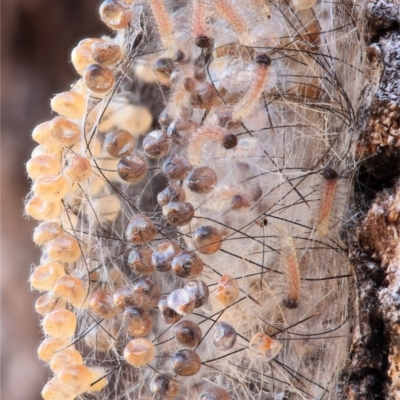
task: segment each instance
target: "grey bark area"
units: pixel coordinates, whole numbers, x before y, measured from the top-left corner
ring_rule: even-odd
[[[358,166],[354,181],[353,216],[351,226],[347,226],[349,251],[355,277],[354,298],[354,321],[353,340],[346,367],[342,373],[338,399],[400,399],[400,217],[400,21],[400,4],[398,0],[379,1],[367,3],[366,12],[367,25],[364,39],[367,46],[367,71],[365,79],[368,83],[361,96],[364,100],[359,113],[359,137],[356,147],[356,155]]]

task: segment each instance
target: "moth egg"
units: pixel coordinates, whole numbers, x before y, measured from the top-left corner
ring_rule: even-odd
[[[148,279],[141,279],[133,285],[133,296],[135,305],[145,308],[150,308],[157,307],[160,298],[162,293],[158,286]]]
[[[99,64],[103,64],[111,66],[117,63],[121,57],[122,54],[120,46],[118,44],[110,42],[95,42],[91,45],[92,55],[95,62]]]
[[[62,174],[57,176],[49,176],[37,179],[34,183],[32,187],[33,190],[37,196],[47,201],[55,201],[63,199],[67,193],[69,189],[69,185],[67,180]]]
[[[177,289],[172,292],[168,295],[167,302],[168,306],[178,314],[184,316],[188,315],[192,313],[195,307],[196,299],[194,295],[190,293],[183,289]]]
[[[71,339],[64,339],[49,337],[42,341],[38,348],[37,352],[39,359],[47,363],[49,363],[56,352],[57,352],[65,347],[66,348],[71,343]]]
[[[225,322],[217,322],[213,328],[213,332],[212,339],[214,344],[218,349],[222,351],[226,351],[231,349],[235,346],[237,339],[237,335],[236,331],[233,326]]]
[[[27,215],[35,219],[40,221],[44,221],[51,220],[56,218],[60,215],[61,211],[61,205],[60,201],[48,201],[41,198],[37,196],[33,196],[25,205],[25,211]]]
[[[179,344],[184,347],[188,347],[192,348],[197,346],[200,342],[202,337],[202,332],[200,326],[192,321],[185,320],[179,322],[174,326],[174,330],[175,338]]]
[[[91,46],[95,43],[101,43],[105,41],[98,38],[91,38],[89,39],[85,39],[80,42],[72,51],[71,56],[71,60],[73,65],[78,73],[82,75],[86,68],[90,65],[96,63],[92,56],[93,51]]]
[[[223,275],[220,279],[218,283],[218,288],[216,296],[219,301],[225,306],[229,306],[236,301],[239,295],[239,287],[238,283],[235,278],[228,275]]]
[[[53,289],[58,279],[65,275],[65,271],[63,266],[60,262],[52,261],[45,264],[40,265],[35,269],[31,275],[30,279],[31,285],[34,289],[42,291],[49,291]]]
[[[56,352],[53,356],[50,361],[50,369],[56,374],[60,373],[64,368],[70,365],[83,365],[83,359],[81,354],[77,350],[72,347],[67,347],[60,351]]]
[[[283,346],[279,341],[275,340],[267,335],[262,333],[257,333],[251,340],[249,344],[249,348],[258,354],[264,356],[267,361],[271,360],[277,356],[281,350]]]
[[[41,394],[44,400],[74,400],[77,395],[63,385],[60,381],[58,377],[55,377],[48,381],[42,390]]]
[[[191,376],[196,375],[199,371],[201,367],[201,360],[199,356],[195,351],[188,349],[183,349],[177,351],[172,358],[172,367],[175,374],[182,376]]]
[[[68,235],[64,235],[54,239],[46,245],[46,250],[50,258],[54,260],[67,263],[71,263],[77,261],[81,256],[81,251],[78,242],[74,237]]]
[[[54,138],[52,134],[52,121],[47,121],[40,124],[35,127],[32,133],[32,137],[35,141],[43,146],[50,154],[54,154],[59,151],[62,145],[59,141]]]
[[[181,202],[185,201],[186,197],[185,191],[182,187],[174,185],[168,185],[162,192],[158,193],[157,198],[158,203],[160,206],[164,206],[171,202]]]
[[[172,241],[164,241],[157,245],[154,249],[152,255],[152,263],[156,270],[162,272],[167,271],[171,269],[171,264],[174,258],[180,251],[179,247],[177,243]]]
[[[53,293],[54,292],[49,292],[37,299],[35,303],[35,311],[39,314],[44,316],[50,313],[55,310],[61,310],[66,308],[66,301]]]
[[[139,307],[128,307],[124,309],[123,318],[123,326],[127,333],[132,336],[137,337],[142,337],[147,336],[151,332],[152,326],[152,318],[147,310]]]
[[[51,102],[51,106],[52,110],[64,117],[74,119],[79,119],[83,117],[85,113],[86,107],[86,102],[83,96],[78,93],[69,91],[58,94],[52,98]]]
[[[56,222],[43,222],[35,228],[33,236],[33,240],[36,244],[40,246],[44,246],[52,240],[60,236],[64,235],[64,232],[60,223]]]
[[[222,236],[216,228],[211,226],[200,226],[195,232],[193,236],[193,240],[195,247],[200,253],[207,254],[212,254],[216,252],[221,248],[222,242]]]
[[[146,175],[147,171],[147,164],[142,158],[135,154],[123,157],[119,162],[117,166],[117,172],[120,178],[125,181],[129,183],[137,183],[141,181]]]
[[[119,311],[123,311],[126,307],[135,305],[133,287],[130,285],[125,285],[116,290],[113,296],[113,301],[115,306]]]
[[[129,253],[128,258],[128,265],[138,274],[149,275],[153,273],[155,269],[152,263],[152,257],[153,249],[146,247],[141,247],[137,246]]]
[[[175,226],[182,226],[186,225],[190,223],[194,216],[194,209],[192,204],[187,202],[172,202],[165,205],[162,209],[163,215],[168,223]]]
[[[200,280],[189,280],[185,282],[184,290],[194,295],[195,297],[195,308],[198,308],[204,305],[208,301],[209,295],[209,289],[206,283]]]
[[[92,173],[92,167],[90,162],[88,158],[79,156],[74,156],[69,158],[66,166],[63,171],[64,176],[70,181],[76,183],[82,183],[87,181],[90,177]]]
[[[162,167],[163,172],[167,179],[171,180],[175,180],[182,181],[187,175],[192,168],[192,167],[184,157],[178,155],[174,155],[165,160]]]
[[[115,81],[114,73],[107,67],[97,64],[92,64],[87,67],[83,73],[83,78],[86,85],[90,90],[96,93],[105,93],[111,90],[114,85]]]
[[[125,231],[125,237],[128,242],[136,244],[144,244],[149,242],[154,239],[157,233],[157,228],[148,216],[139,214],[132,217]]]
[[[128,27],[131,17],[131,12],[128,6],[121,1],[117,0],[105,0],[100,6],[99,13],[100,11],[100,16],[103,22],[112,29],[117,30],[122,30]]]
[[[178,313],[168,306],[168,295],[162,295],[159,301],[158,306],[164,321],[167,324],[172,324],[176,322],[180,319],[182,318],[182,316],[178,314]]]
[[[187,251],[183,251],[175,257],[172,261],[172,270],[178,277],[183,278],[192,278],[196,277],[201,274],[203,270],[204,264],[200,257],[196,253]]]
[[[60,145],[68,147],[72,147],[79,139],[81,134],[81,130],[79,126],[75,123],[66,118],[62,117],[55,117],[50,123],[50,129],[53,139],[57,141]]]
[[[150,158],[158,159],[164,156],[168,152],[169,146],[169,142],[167,134],[164,130],[155,130],[146,135],[143,141],[143,149],[147,156]]]
[[[56,156],[48,154],[44,154],[32,158],[27,162],[26,169],[29,177],[33,180],[50,176],[58,175],[60,171],[61,165],[60,159]]]
[[[62,370],[58,375],[60,382],[66,386],[70,390],[74,393],[80,394],[88,390],[92,381],[92,375],[90,371],[86,366],[82,365],[69,365]]]
[[[108,290],[101,290],[92,294],[90,298],[89,305],[90,309],[98,316],[101,318],[112,318],[117,312],[114,303],[113,293]]]
[[[178,381],[174,377],[169,374],[157,374],[150,383],[150,391],[154,394],[163,397],[167,399],[174,399],[178,395],[179,387]]]
[[[192,170],[189,174],[186,179],[186,184],[189,189],[190,190],[195,193],[204,194],[211,192],[215,186],[217,182],[217,177],[215,172],[211,168],[207,167],[200,167]]]
[[[137,338],[130,341],[126,346],[124,350],[124,357],[127,362],[131,365],[135,367],[140,367],[145,365],[149,363],[154,359],[156,352],[155,348],[151,341],[145,338]]]
[[[67,338],[73,336],[75,331],[77,322],[76,317],[71,311],[67,310],[55,310],[45,316],[42,323],[44,332],[50,336],[58,338]]]
[[[133,150],[135,146],[135,141],[132,135],[127,131],[122,129],[118,129],[118,130],[108,133],[105,138],[104,147],[108,154],[113,157],[120,158],[129,155]]]

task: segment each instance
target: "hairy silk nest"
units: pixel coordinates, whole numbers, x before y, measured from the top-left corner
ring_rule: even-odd
[[[50,367],[51,375],[41,394],[47,400],[83,398],[138,399],[334,399],[339,376],[350,344],[351,317],[348,290],[352,281],[346,249],[341,240],[341,228],[347,219],[346,207],[354,164],[355,124],[363,61],[360,41],[359,6],[350,0],[331,1],[197,0],[105,0],[100,7],[100,17],[113,32],[110,37],[83,39],[72,51],[71,60],[80,77],[68,91],[56,95],[50,102],[56,117],[35,127],[32,136],[38,144],[26,167],[33,184],[26,206],[26,214],[40,222],[34,233],[34,242],[43,248],[42,258],[31,274],[31,287],[43,292],[36,305],[45,336],[37,354]]]

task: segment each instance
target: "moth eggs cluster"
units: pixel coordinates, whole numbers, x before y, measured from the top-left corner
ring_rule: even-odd
[[[353,94],[345,82],[357,79],[356,61],[345,37],[357,38],[355,11],[341,2],[232,0],[173,2],[166,0],[104,0],[98,14],[111,33],[110,37],[82,39],[70,55],[78,79],[69,90],[55,95],[50,102],[56,117],[35,127],[31,136],[38,144],[26,166],[33,187],[24,207],[27,215],[39,221],[32,240],[43,250],[40,264],[31,271],[31,288],[44,292],[36,304],[45,337],[38,350],[38,357],[50,366],[53,376],[42,390],[43,399],[104,398],[188,398],[210,400],[278,398],[283,393],[292,399],[333,397],[336,373],[343,365],[349,327],[347,299],[348,267],[339,232],[344,209],[338,200],[349,191],[347,169],[352,157],[351,128],[354,122]],[[324,342],[318,339],[335,331],[335,336]]]

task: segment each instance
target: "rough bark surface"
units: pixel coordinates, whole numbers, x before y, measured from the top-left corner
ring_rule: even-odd
[[[354,209],[358,219],[350,229],[349,243],[350,255],[356,281],[354,335],[348,363],[343,375],[343,386],[340,392],[340,399],[400,399],[399,384],[400,375],[399,370],[400,275],[398,270],[400,266],[399,238],[400,224],[399,216],[400,208],[400,36],[399,28],[400,18],[400,3],[396,1],[383,1],[370,2],[366,7],[367,27],[365,39],[367,45],[368,69],[365,81],[368,82],[363,93],[364,103],[359,114],[359,130],[360,134],[356,152],[359,167],[355,179]]]

